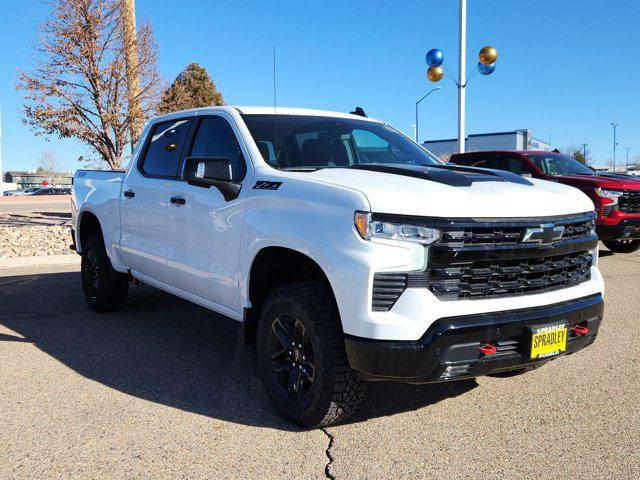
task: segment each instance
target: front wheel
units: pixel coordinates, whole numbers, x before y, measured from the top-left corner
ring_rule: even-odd
[[[105,248],[103,238],[97,235],[89,237],[82,248],[81,272],[82,285],[86,301],[91,309],[98,312],[104,312],[116,309],[124,304],[127,299],[129,279],[127,275],[118,272],[113,269]]]
[[[615,253],[630,253],[636,251],[640,246],[640,240],[627,239],[629,240],[603,240],[603,244],[611,251]]]
[[[364,397],[366,384],[358,378],[348,364],[336,306],[327,287],[320,282],[302,282],[278,287],[268,297],[262,310],[258,327],[256,351],[259,374],[267,392],[278,411],[287,418],[303,427],[317,427],[324,426],[343,420],[356,411]]]

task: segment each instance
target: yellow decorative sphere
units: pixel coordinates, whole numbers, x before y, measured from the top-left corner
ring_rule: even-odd
[[[433,82],[437,82],[441,80],[444,74],[443,70],[441,66],[436,66],[438,67],[430,67],[427,72],[427,76],[429,80]]]
[[[496,61],[498,57],[498,53],[496,48],[492,46],[485,46],[480,50],[479,55],[479,60],[482,64],[487,65],[491,65]]]

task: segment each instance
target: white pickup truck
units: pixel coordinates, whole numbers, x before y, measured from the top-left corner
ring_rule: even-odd
[[[305,426],[328,425],[353,413],[364,397],[366,381],[389,380],[413,383],[443,382],[497,373],[519,373],[592,344],[603,316],[603,279],[597,268],[598,253],[592,200],[569,186],[521,177],[510,172],[447,165],[387,124],[356,114],[285,108],[212,107],[174,113],[151,120],[126,172],[78,171],[74,178],[74,246],[82,258],[82,281],[87,302],[94,311],[107,311],[125,305],[130,280],[148,284],[242,322],[245,343],[255,349],[259,374],[276,408],[291,420]]]

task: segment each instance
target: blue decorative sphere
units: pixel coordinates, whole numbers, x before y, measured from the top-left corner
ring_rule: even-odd
[[[486,65],[480,62],[478,62],[477,68],[479,73],[486,76],[492,74],[495,70],[495,62],[494,64]]]
[[[432,49],[427,52],[426,57],[426,62],[429,67],[438,67],[443,63],[444,59],[444,55],[442,51],[438,49]]]

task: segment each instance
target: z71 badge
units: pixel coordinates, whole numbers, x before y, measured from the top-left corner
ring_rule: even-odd
[[[255,185],[251,188],[255,189],[272,190],[277,190],[283,182],[260,181],[257,181]]]

